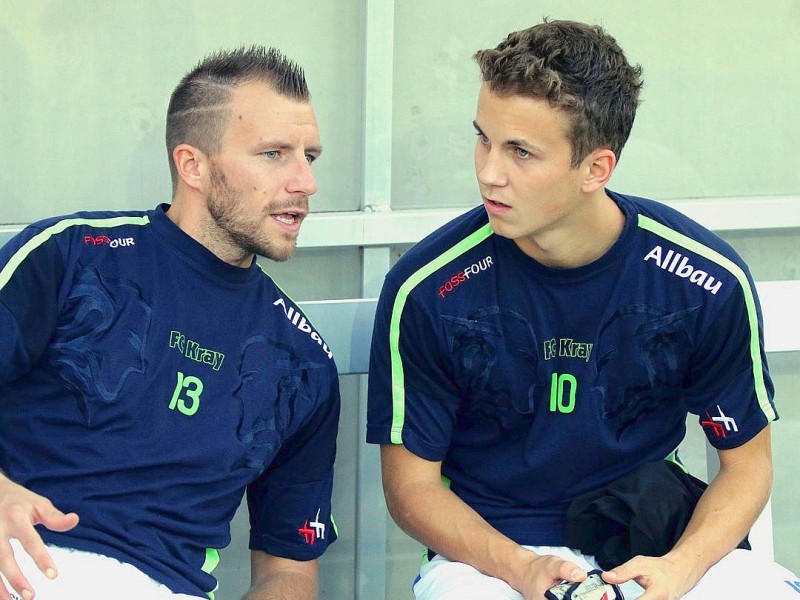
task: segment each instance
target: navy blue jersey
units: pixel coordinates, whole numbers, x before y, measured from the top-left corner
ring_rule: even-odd
[[[763,347],[760,311],[752,280],[743,262],[725,242],[673,209],[652,201],[610,193],[627,219],[621,237],[605,255],[588,265],[570,269],[548,268],[524,254],[512,240],[493,234],[482,206],[448,223],[407,252],[388,273],[377,309],[370,369],[367,442],[401,445],[426,460],[439,461],[452,490],[497,529],[522,545],[564,545],[565,508],[577,496],[605,485],[645,463],[667,457],[683,441],[687,412],[695,413],[713,445],[723,450],[744,444],[776,417]]]
[[[0,250],[0,467],[11,479],[50,499],[60,510],[79,513],[80,525],[62,534],[39,528],[45,542],[107,555],[134,565],[175,592],[199,595],[213,591],[217,551],[230,543],[230,521],[247,490],[251,527],[250,548],[303,561],[318,557],[336,537],[330,507],[339,404],[338,377],[330,349],[301,312],[255,263],[247,270],[226,264],[170,222],[163,206],[149,212],[85,213],[51,219],[29,226]]]

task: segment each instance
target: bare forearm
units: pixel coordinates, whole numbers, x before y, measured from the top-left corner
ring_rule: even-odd
[[[520,546],[493,528],[477,513],[454,494],[438,482],[416,484],[405,489],[395,490],[395,494],[387,494],[387,502],[390,513],[400,527],[407,533],[438,553],[452,560],[468,564],[488,575],[502,579],[518,590],[515,580],[517,574],[525,572],[536,555]]]
[[[285,574],[274,578],[269,581],[252,586],[248,592],[243,596],[242,600],[315,600],[317,596],[317,590],[316,579],[301,574]]]
[[[554,556],[540,556],[522,547],[493,528],[475,511],[441,483],[441,463],[422,459],[416,456],[400,445],[385,445],[381,447],[383,482],[388,507],[397,524],[413,537],[447,558],[470,565],[485,574],[505,581],[527,600],[540,599],[547,589],[561,580],[580,581],[586,577],[586,573],[570,562]]]
[[[747,533],[764,507],[769,497],[772,481],[771,461],[748,459],[723,467],[704,493],[682,537],[668,557],[685,565],[695,582],[701,578],[707,570],[737,546]]]
[[[262,552],[254,551],[251,555],[251,587],[241,600],[313,600],[317,598],[318,573],[316,560],[304,561],[297,561],[269,555]]]

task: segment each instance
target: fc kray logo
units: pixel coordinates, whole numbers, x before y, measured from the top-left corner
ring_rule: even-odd
[[[711,430],[713,434],[719,437],[725,438],[729,432],[738,432],[738,427],[734,418],[724,414],[720,406],[717,404],[718,416],[712,416],[710,412],[706,412],[706,419],[700,422],[702,426]]]
[[[303,536],[306,544],[311,545],[315,544],[318,539],[325,540],[325,524],[319,522],[320,509],[318,508],[315,518],[310,524],[307,518],[303,526],[297,530],[299,534]]]

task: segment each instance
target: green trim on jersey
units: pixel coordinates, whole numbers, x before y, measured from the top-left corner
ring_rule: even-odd
[[[760,342],[758,332],[758,317],[754,295],[748,279],[742,268],[726,257],[714,250],[646,216],[638,214],[638,226],[697,254],[717,264],[731,273],[737,280],[743,292],[750,330],[750,340],[749,349],[753,366],[754,386],[759,405],[769,421],[773,421],[777,418],[775,412],[770,402],[765,384]]]
[[[32,252],[41,245],[48,241],[52,236],[56,235],[73,226],[112,227],[127,225],[149,225],[149,216],[133,217],[121,216],[116,217],[92,219],[78,218],[65,219],[45,229],[32,237],[16,251],[0,273],[0,291],[8,283],[16,270],[28,256]]]
[[[218,550],[214,548],[207,548],[206,553],[205,560],[201,568],[202,571],[209,574],[217,567],[220,561],[220,558]]]
[[[678,449],[676,449],[668,455],[664,460],[672,463],[679,467],[684,473],[689,474],[688,470],[678,456]]]
[[[488,223],[425,265],[409,277],[400,287],[395,298],[390,320],[389,337],[391,370],[393,414],[390,439],[393,444],[402,444],[402,433],[405,417],[405,396],[404,373],[399,347],[400,337],[400,322],[403,310],[409,295],[413,289],[433,272],[479,244],[494,233]]]
[[[209,574],[217,567],[220,561],[220,558],[218,550],[214,548],[207,548],[204,562],[201,568],[202,571]],[[215,600],[215,595],[216,587],[215,589],[206,593],[210,600]]]

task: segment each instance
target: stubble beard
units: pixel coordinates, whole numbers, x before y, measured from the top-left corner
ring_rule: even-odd
[[[236,191],[228,185],[224,172],[214,164],[210,171],[211,190],[206,199],[208,210],[216,226],[215,236],[219,242],[227,246],[234,253],[239,253],[242,257],[255,254],[277,262],[287,261],[294,253],[296,246],[295,240],[285,244],[275,244],[262,229],[262,224],[270,217],[270,206],[255,220],[247,215]]]

